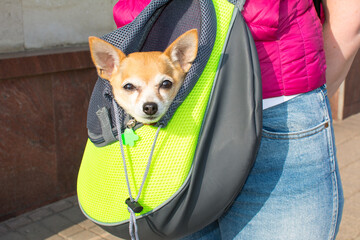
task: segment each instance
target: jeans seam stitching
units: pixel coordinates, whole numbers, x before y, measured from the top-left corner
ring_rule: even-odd
[[[336,174],[335,160],[336,162],[335,152],[333,151],[334,145],[334,143],[332,137],[331,128],[329,128],[328,132],[327,130],[329,148],[328,148],[330,159],[331,176],[333,188],[333,208],[332,219],[331,228],[329,234],[329,238],[330,240],[334,240],[335,238],[335,232],[337,223],[339,203],[338,188],[338,182]]]
[[[338,182],[336,174],[336,168],[335,164],[336,158],[334,148],[335,144],[333,140],[332,131],[332,127],[330,127],[326,132],[329,146],[328,148],[330,160],[330,169],[332,177],[331,176],[333,188],[333,208],[332,219],[331,228],[329,234],[329,238],[330,240],[334,240],[335,238],[336,226],[337,224],[339,203]],[[327,95],[322,91],[321,91],[323,99],[322,101],[324,106],[325,115],[328,120],[330,119],[329,111],[328,106],[326,102],[326,97]]]
[[[338,182],[336,174],[336,172],[334,172],[332,173],[333,189],[334,193],[333,194],[334,203],[333,204],[333,211],[332,218],[333,216],[329,239],[334,240],[335,238],[336,225],[338,224],[338,215],[339,201],[338,186]]]

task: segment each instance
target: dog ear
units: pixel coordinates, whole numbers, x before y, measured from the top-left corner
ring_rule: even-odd
[[[198,36],[197,29],[193,29],[186,32],[176,39],[164,52],[165,56],[166,55],[170,58],[172,62],[180,64],[180,66],[186,74],[189,71],[192,64],[196,57],[198,49]]]
[[[127,56],[123,52],[115,47],[109,43],[99,38],[95,37],[89,37],[89,45],[92,59],[94,63],[97,70],[99,76],[104,79],[110,80],[111,76],[115,70],[119,68],[121,61]]]

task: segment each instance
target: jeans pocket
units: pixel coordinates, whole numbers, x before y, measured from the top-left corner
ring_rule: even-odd
[[[318,133],[327,128],[330,126],[330,121],[325,121],[313,127],[299,131],[290,131],[286,132],[282,131],[277,132],[273,130],[268,130],[264,128],[263,127],[262,133],[262,137],[266,138],[275,139],[296,139],[305,138],[313,135]]]
[[[288,101],[263,111],[263,137],[273,139],[296,139],[308,137],[317,133],[318,133],[327,128],[331,125],[331,116],[329,112],[326,89],[326,85],[310,92],[302,94]]]

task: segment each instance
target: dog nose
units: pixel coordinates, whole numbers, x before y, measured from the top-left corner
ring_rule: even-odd
[[[156,103],[150,102],[148,102],[143,105],[143,109],[144,113],[146,113],[148,115],[153,115],[158,111],[158,107]]]

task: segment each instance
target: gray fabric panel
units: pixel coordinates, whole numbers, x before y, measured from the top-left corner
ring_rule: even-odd
[[[165,206],[149,215],[137,220],[140,239],[176,239],[201,229],[221,216],[232,203],[241,190],[255,159],[260,142],[262,113],[262,100],[260,70],[255,46],[249,31],[241,15],[237,10],[236,16],[226,48],[218,77],[212,96],[194,159],[193,171],[187,186]],[[128,239],[128,224],[114,227],[103,227],[108,231],[117,236]],[[150,226],[152,232],[148,232]]]
[[[111,142],[116,141],[116,139],[113,134],[111,125],[109,117],[109,113],[105,106],[96,112],[97,117],[98,116],[101,126],[102,131],[102,135],[104,139],[105,142]]]
[[[154,23],[147,37],[141,50],[142,52],[149,51],[163,51],[178,37],[183,33],[190,29],[195,28],[201,30],[201,13],[200,15],[201,9],[198,1],[185,1],[178,0],[176,1],[172,1],[167,5],[159,16]],[[177,2],[181,1],[181,5]]]

